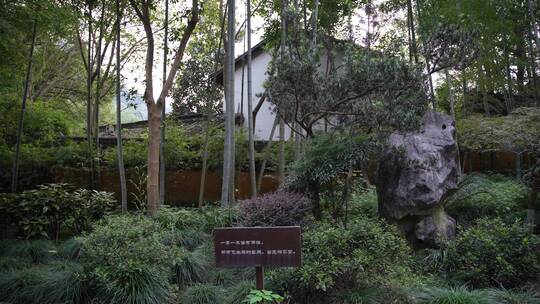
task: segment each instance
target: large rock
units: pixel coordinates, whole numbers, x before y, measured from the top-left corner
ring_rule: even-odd
[[[449,115],[433,112],[424,115],[422,126],[418,132],[398,133],[392,134],[389,139],[389,147],[380,161],[377,182],[380,215],[398,224],[411,240],[431,244],[435,243],[437,238],[453,238],[455,230],[455,221],[444,212],[441,202],[446,195],[457,188],[458,178],[458,152],[455,137],[455,123]]]

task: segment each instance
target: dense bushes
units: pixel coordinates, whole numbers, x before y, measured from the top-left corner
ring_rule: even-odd
[[[512,222],[517,218],[524,218],[524,203],[526,199],[528,189],[525,185],[514,179],[501,175],[470,174],[460,184],[460,188],[446,200],[446,209],[450,215],[456,219],[458,224],[466,226],[470,224],[476,219],[483,217],[501,217],[507,221]]]
[[[84,263],[91,269],[91,274],[102,291],[101,295],[107,302],[116,303],[126,302],[131,303],[160,303],[165,302],[169,295],[169,274],[172,267],[172,262],[176,255],[181,254],[175,246],[167,246],[164,242],[166,233],[157,222],[143,215],[117,215],[108,217],[94,224],[92,233],[84,235],[81,239]]]
[[[309,203],[306,197],[299,193],[283,191],[270,193],[251,199],[240,202],[238,210],[238,220],[241,225],[249,227],[260,226],[291,226],[298,225],[302,226],[306,224],[307,220],[307,216],[309,209]]]
[[[540,253],[538,249],[540,239],[536,236],[529,233],[526,226],[521,223],[506,224],[498,219],[480,219],[476,225],[460,233],[456,239],[449,244],[446,258],[444,262],[445,270],[454,277],[476,286],[496,286],[515,287],[529,280],[535,279],[540,269]]]
[[[398,280],[411,275],[411,250],[403,238],[401,238],[396,229],[379,220],[365,217],[359,217],[349,223],[347,228],[324,225],[304,232],[303,237],[303,265],[299,269],[291,271],[281,270],[272,274],[272,280],[276,287],[291,294],[295,303],[326,303],[321,300],[343,290],[354,288],[374,286],[379,287],[389,283],[394,280]]]
[[[91,222],[96,220],[112,209],[116,202],[113,197],[112,193],[80,189],[72,192],[67,184],[51,184],[39,186],[36,190],[25,191],[19,194],[0,194],[0,214],[4,223],[16,226],[20,234],[27,238],[43,238],[58,239],[60,232],[79,233],[88,228]]]

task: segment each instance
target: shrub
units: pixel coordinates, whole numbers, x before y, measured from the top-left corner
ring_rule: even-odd
[[[22,235],[28,238],[41,238],[58,239],[60,232],[66,230],[77,233],[88,228],[91,222],[97,219],[113,208],[115,201],[112,193],[86,190],[80,189],[76,191],[70,191],[68,184],[49,184],[40,186],[35,190],[25,191],[19,194],[0,194],[0,212],[4,221],[17,227]]]
[[[411,259],[410,254],[411,250],[395,228],[379,220],[364,218],[359,218],[349,224],[348,228],[327,227],[305,232],[304,237],[304,264],[300,271],[304,281],[316,289],[325,290],[330,289],[336,286],[365,285],[378,284],[395,275],[399,274],[403,271],[408,272]]]
[[[250,227],[257,226],[284,226],[305,225],[309,206],[309,202],[302,194],[298,193],[283,191],[272,192],[252,199],[242,201],[239,206],[238,215],[239,213],[239,224]]]
[[[173,208],[166,206],[162,206],[158,211],[157,215],[155,218],[161,225],[170,229],[198,231],[200,232],[211,233],[215,227],[226,227],[231,225],[236,215],[236,211],[234,208],[226,209],[215,207],[206,207],[201,210],[194,208]]]
[[[365,189],[359,188],[354,189],[351,196],[349,211],[349,216],[353,217],[358,215],[363,216],[374,217],[372,218],[378,217],[378,199],[375,187],[373,186],[369,186]]]
[[[97,222],[93,227],[93,231],[80,238],[82,245],[82,261],[91,269],[92,275],[97,283],[99,291],[99,296],[112,303],[162,303],[166,301],[169,295],[169,283],[168,279],[171,273],[172,262],[179,253],[175,246],[167,246],[164,241],[168,232],[161,227],[159,223],[141,214],[121,214],[107,217]]]
[[[223,302],[223,298],[222,291],[216,286],[205,284],[195,284],[187,289],[183,294],[181,298],[182,299],[181,303],[200,304],[220,304]]]
[[[413,277],[411,251],[405,240],[400,236],[396,228],[387,224],[381,220],[364,217],[359,217],[349,223],[347,228],[324,225],[315,229],[306,231],[303,236],[303,264],[300,268],[293,270],[286,269],[274,271],[269,274],[272,289],[286,291],[292,296],[295,303],[325,303],[321,299],[343,291],[358,288],[385,286],[396,280],[403,280],[407,277]]]
[[[470,290],[463,286],[451,288],[433,287],[426,288],[418,294],[418,304],[490,304],[495,302],[495,300],[487,291],[479,290]]]
[[[459,189],[446,199],[446,209],[449,214],[456,219],[459,224],[464,225],[469,225],[479,218],[486,217],[501,217],[505,219],[509,222],[513,222],[517,218],[523,218],[524,214],[523,202],[526,200],[528,190],[526,186],[514,179],[500,175],[471,174],[467,176],[461,181]]]
[[[529,233],[526,226],[519,222],[511,224],[505,224],[499,219],[482,219],[477,221],[476,225],[464,231],[453,241],[449,243],[447,256],[444,263],[446,271],[453,274],[457,278],[477,286],[496,286],[513,287],[535,278],[540,269],[540,253],[536,250],[540,242],[538,237]]]

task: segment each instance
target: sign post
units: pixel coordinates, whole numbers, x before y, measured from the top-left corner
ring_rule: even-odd
[[[246,227],[218,228],[214,229],[214,242],[216,266],[228,268],[241,267],[255,267],[256,271],[256,288],[260,290],[264,289],[264,266],[281,267],[297,267],[301,266],[301,230],[300,226],[288,226],[286,227]]]

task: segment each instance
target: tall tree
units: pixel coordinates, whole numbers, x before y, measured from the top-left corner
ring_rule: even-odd
[[[165,105],[162,109],[161,124],[161,133],[160,156],[159,185],[159,205],[163,204],[165,201],[165,187],[166,171],[164,157],[165,133]],[[163,76],[162,83],[164,87],[166,83],[167,73],[167,69],[168,61],[167,63],[168,49],[168,41],[169,19],[169,0],[165,0],[165,9],[164,32],[164,37],[163,60]]]
[[[234,130],[235,126],[234,121],[234,61],[235,21],[235,0],[227,0],[227,40],[225,44],[226,48],[225,65],[225,73],[224,77],[225,83],[225,132],[224,147],[223,170],[221,202],[223,206],[229,205],[234,199]]]
[[[251,196],[255,197],[257,194],[256,175],[255,164],[254,131],[253,111],[252,96],[253,98],[252,77],[252,64],[251,29],[251,0],[246,0],[247,36],[247,76],[248,80],[247,87],[248,123],[248,150],[250,173],[250,180]]]
[[[104,33],[105,4],[103,0],[101,3],[101,13],[99,27],[99,36],[97,44],[96,61],[96,89],[94,111],[94,127],[93,131],[95,139],[96,156],[95,160],[96,160],[95,166],[96,170],[96,178],[95,185],[98,190],[100,187],[101,176],[100,159],[100,155],[99,124],[99,111],[101,96],[101,67],[103,60],[103,56],[101,52]]]
[[[32,35],[30,48],[28,58],[27,68],[25,82],[24,90],[22,99],[21,110],[19,118],[17,133],[16,147],[15,154],[15,158],[13,166],[12,176],[11,191],[16,193],[18,181],[19,168],[20,150],[23,128],[25,112],[26,112],[26,105],[30,83],[34,50],[35,46],[37,25],[35,19],[32,24]]]
[[[116,63],[117,67],[116,68],[116,126],[117,148],[118,169],[120,182],[121,194],[121,208],[123,212],[127,212],[127,192],[125,172],[123,153],[122,132],[121,109],[121,58],[120,54],[121,44],[121,19],[122,21],[120,6],[120,0],[116,0]]]
[[[159,199],[159,177],[160,159],[159,154],[161,142],[161,119],[166,96],[168,95],[173,83],[175,77],[181,65],[185,50],[199,20],[199,4],[198,0],[192,0],[189,20],[183,30],[178,48],[176,49],[173,61],[169,69],[168,75],[164,85],[157,99],[154,97],[153,80],[153,67],[155,46],[154,43],[154,33],[152,27],[152,22],[151,9],[153,6],[153,1],[149,0],[141,0],[140,2],[135,0],[129,0],[131,6],[134,10],[139,20],[143,24],[147,46],[145,64],[145,89],[144,96],[148,111],[149,118],[148,123],[149,132],[148,139],[148,178],[147,185],[148,205],[147,207],[149,216],[154,216],[157,210]]]
[[[412,5],[412,0],[407,0],[407,12],[409,29],[411,37],[410,42],[411,43],[410,47],[410,51],[412,54],[415,63],[418,64],[419,60],[418,59],[418,55],[416,41],[416,35],[415,30],[414,17]]]
[[[87,148],[87,164],[91,169],[89,177],[90,179],[90,187],[94,187],[93,164],[93,157],[92,152],[93,148],[92,139],[92,128],[93,130],[92,121],[93,117],[92,112],[92,95],[93,61],[92,62],[93,55],[92,51],[93,37],[93,22],[92,17],[93,5],[93,1],[87,1],[88,11],[87,15],[88,19],[88,25],[87,58],[87,95],[86,118],[86,126]]]

